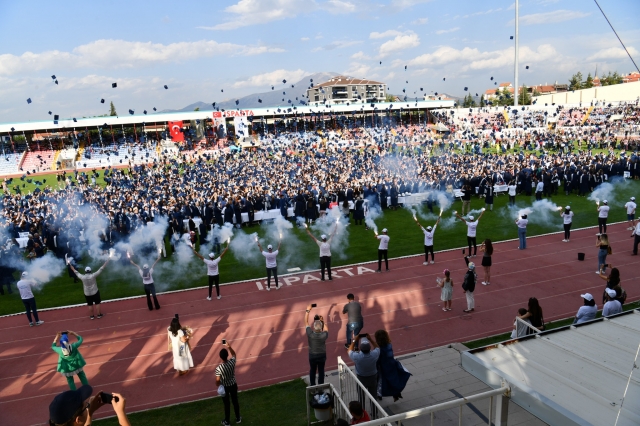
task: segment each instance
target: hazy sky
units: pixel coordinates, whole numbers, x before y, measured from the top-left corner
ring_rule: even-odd
[[[107,113],[109,101],[113,101],[121,115],[128,110],[177,109],[197,101],[214,102],[283,86],[281,79],[293,82],[313,72],[330,71],[387,82],[392,93],[426,90],[463,96],[465,86],[471,94],[480,93],[493,86],[493,82],[513,81],[514,2],[510,1],[408,0],[340,0],[130,1],[0,1],[0,122],[49,120],[48,110],[63,117],[80,117]],[[626,73],[635,70],[594,2],[586,0],[521,0],[520,5],[520,82],[528,85],[558,81],[566,83],[570,75],[579,70],[585,74],[589,71]],[[640,0],[600,0],[600,4],[636,60],[640,65]],[[55,75],[60,83],[55,85],[50,75]]]

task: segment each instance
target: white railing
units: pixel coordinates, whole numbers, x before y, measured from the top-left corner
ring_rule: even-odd
[[[351,401],[359,401],[364,409],[369,413],[371,419],[383,419],[388,417],[387,413],[380,405],[376,399],[376,395],[371,395],[369,391],[365,388],[354,373],[339,355],[338,363],[340,398],[347,403]],[[382,423],[390,426],[390,423]]]
[[[508,407],[510,392],[510,387],[504,380],[501,387],[497,389],[466,397],[461,398],[427,407],[409,411],[404,413],[394,415],[381,419],[374,420],[359,424],[362,426],[383,426],[393,422],[399,425],[401,421],[414,418],[430,415],[431,420],[430,424],[434,426],[434,416],[435,412],[454,408],[458,407],[459,411],[458,415],[459,419],[458,424],[462,426],[462,409],[464,405],[484,400],[489,398],[489,415],[487,421],[487,425],[506,426],[508,418]],[[494,397],[498,397],[496,401],[495,413],[494,411]]]

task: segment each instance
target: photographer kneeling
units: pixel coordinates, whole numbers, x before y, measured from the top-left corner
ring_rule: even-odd
[[[125,398],[121,395],[117,393],[109,394],[101,392],[92,397],[91,395],[93,391],[92,386],[85,385],[76,390],[69,390],[58,395],[54,398],[49,407],[49,426],[84,426],[91,425],[93,413],[104,405],[111,404],[117,415],[119,426],[131,426],[125,412]]]
[[[316,370],[318,375],[317,384],[324,384],[324,373],[326,358],[326,341],[328,337],[328,329],[324,321],[323,315],[315,315],[313,323],[313,329],[309,324],[309,315],[315,304],[312,304],[307,307],[305,315],[305,324],[309,347],[310,381],[311,386],[316,385]]]

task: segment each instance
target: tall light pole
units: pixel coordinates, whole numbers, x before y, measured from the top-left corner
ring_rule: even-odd
[[[519,0],[515,0],[515,49],[514,72],[514,106],[517,107],[518,105],[518,99],[519,95],[518,90],[519,87],[518,82],[518,77],[519,55],[519,20],[518,16],[519,12]]]

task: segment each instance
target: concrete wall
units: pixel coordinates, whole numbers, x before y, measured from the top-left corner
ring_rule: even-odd
[[[588,105],[593,101],[605,101],[609,102],[624,101],[634,101],[640,97],[640,82],[634,82],[632,83],[620,84],[609,86],[571,91],[561,93],[538,96],[531,99],[537,101],[537,105],[552,104],[579,104]]]

